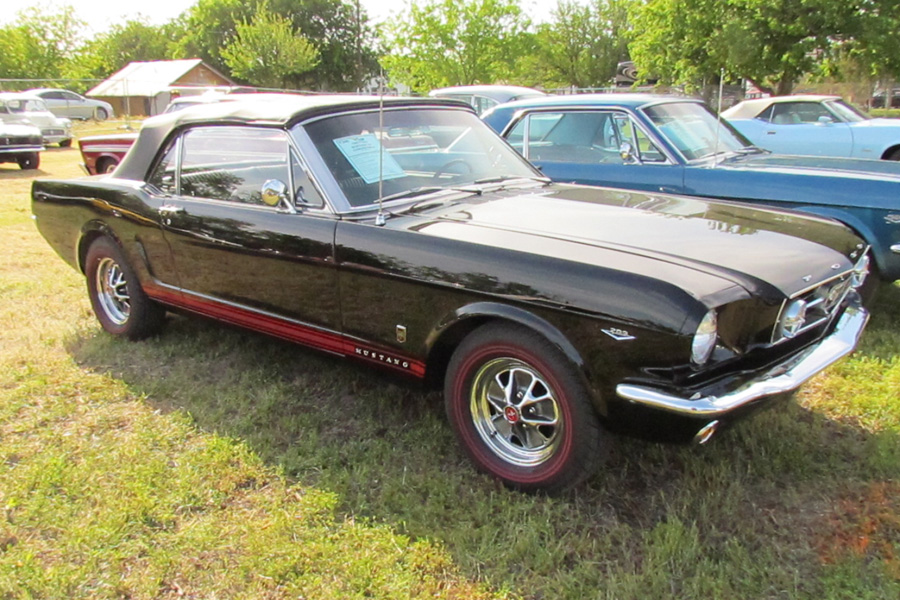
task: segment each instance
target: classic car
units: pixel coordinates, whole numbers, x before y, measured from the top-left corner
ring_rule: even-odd
[[[103,101],[85,97],[69,90],[48,88],[30,89],[27,93],[37,96],[43,99],[50,111],[57,116],[73,119],[94,119],[102,121],[114,116],[114,110],[110,103]]]
[[[541,91],[527,87],[504,85],[468,85],[434,89],[429,92],[429,97],[454,99],[466,102],[472,106],[478,114],[482,114],[491,108],[499,104],[519,100],[546,96],[547,94]]]
[[[547,176],[558,181],[761,203],[836,218],[852,228],[872,246],[874,265],[881,279],[889,281],[900,279],[900,165],[891,162],[820,157],[776,155],[754,146],[725,122],[721,122],[700,100],[644,94],[589,94],[541,98],[500,105],[482,117]]]
[[[755,145],[776,153],[873,159],[900,161],[900,119],[873,118],[845,102],[838,96],[794,95],[749,100],[743,101],[722,112],[722,117]]]
[[[59,118],[49,111],[43,100],[36,96],[24,93],[9,92],[0,94],[0,121],[16,124],[32,125],[40,129],[44,144],[57,144],[61,147],[67,147],[71,145],[73,136],[71,120],[64,118]]]
[[[17,163],[21,169],[37,169],[40,163],[40,152],[44,150],[41,133],[39,129],[30,125],[16,124],[11,124],[0,121],[0,163]]]
[[[110,177],[34,181],[32,209],[39,231],[65,261],[85,275],[92,308],[105,331],[133,340],[159,332],[169,309],[199,314],[374,365],[442,389],[449,421],[474,464],[514,488],[556,490],[571,486],[595,470],[611,441],[608,430],[702,442],[766,399],[781,395],[853,350],[869,316],[856,293],[868,273],[865,243],[837,222],[770,209],[682,197],[550,183],[461,103],[437,99],[300,96],[265,102],[247,100],[196,107],[146,120],[133,149]]]

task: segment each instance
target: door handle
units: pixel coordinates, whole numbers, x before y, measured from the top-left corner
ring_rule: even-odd
[[[776,133],[776,131],[772,130],[766,132],[767,135],[775,135]]]
[[[184,207],[174,205],[164,204],[158,208],[158,213],[162,215],[171,215],[184,213],[185,211]]]

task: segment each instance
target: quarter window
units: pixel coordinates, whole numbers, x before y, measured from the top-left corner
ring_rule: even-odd
[[[147,182],[163,194],[174,195],[177,193],[176,182],[176,165],[178,144],[174,142],[154,169]]]

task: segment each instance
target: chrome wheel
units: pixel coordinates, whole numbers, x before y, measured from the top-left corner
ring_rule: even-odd
[[[476,372],[471,389],[470,410],[476,431],[490,450],[504,461],[519,466],[534,466],[542,464],[552,457],[558,448],[563,425],[555,393],[536,370],[524,362],[511,358],[497,358],[482,365]]]
[[[128,292],[126,278],[120,266],[112,259],[107,257],[100,260],[96,272],[96,282],[97,298],[102,309],[108,318],[116,325],[125,325],[131,313],[131,299]]]

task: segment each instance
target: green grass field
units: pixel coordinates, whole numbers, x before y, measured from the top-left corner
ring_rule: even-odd
[[[163,335],[135,344],[104,335],[92,316],[82,278],[56,256],[37,233],[30,218],[29,186],[35,173],[0,164],[0,558],[0,598],[461,598],[598,599],[899,598],[900,590],[900,285],[882,287],[861,350],[810,383],[798,395],[758,414],[703,447],[676,447],[619,438],[607,469],[578,489],[557,499],[514,493],[474,471],[452,439],[439,395],[423,393],[368,368],[323,356],[289,344],[202,320],[172,316]],[[79,177],[77,148],[45,151],[38,177]]]

